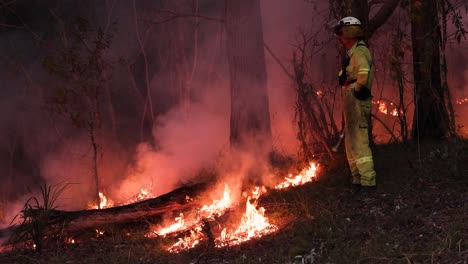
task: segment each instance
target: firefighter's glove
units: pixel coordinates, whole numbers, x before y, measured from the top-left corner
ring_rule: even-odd
[[[359,86],[359,88],[357,87],[353,88],[355,97],[359,100],[367,100],[371,98],[372,96],[370,90],[365,86]]]

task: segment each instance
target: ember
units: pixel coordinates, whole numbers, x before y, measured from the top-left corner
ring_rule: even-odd
[[[456,104],[461,105],[465,103],[468,103],[468,97],[464,98],[457,98],[456,100]]]

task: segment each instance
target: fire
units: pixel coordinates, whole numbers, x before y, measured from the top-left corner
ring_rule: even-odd
[[[222,199],[213,201],[213,202],[210,206],[205,205],[200,209],[200,213],[205,213],[207,214],[206,218],[210,218],[215,215],[217,216],[221,216],[227,209],[231,207],[232,203],[230,196],[230,190],[227,184],[225,184],[225,186]]]
[[[387,103],[381,102],[379,104],[379,111],[384,114],[388,114],[388,112],[386,104]]]
[[[97,229],[95,229],[96,235],[96,237],[99,237],[104,235],[104,231]]]
[[[316,176],[317,166],[315,163],[311,163],[308,168],[303,170],[300,174],[294,176],[291,174],[287,177],[284,178],[284,181],[276,185],[274,188],[279,190],[284,189],[289,187],[293,187],[304,184],[313,180]]]
[[[265,209],[262,207],[258,207],[258,199],[262,194],[266,193],[266,187],[255,187],[247,197],[246,205],[246,209],[241,218],[239,224],[223,229],[219,237],[214,238],[215,247],[221,247],[237,245],[250,239],[263,236],[270,233],[275,232],[278,228],[274,225],[270,224],[265,216]],[[207,218],[196,220],[196,226],[192,220],[192,223],[195,227],[190,230],[190,235],[179,239],[175,244],[168,248],[168,251],[175,253],[195,247],[203,241],[207,239],[203,229]],[[212,205],[203,207],[205,212],[208,212],[207,217],[219,216],[226,211],[227,206],[231,206],[230,191],[226,184],[222,200],[215,200]],[[183,222],[183,218],[177,217],[175,223],[157,232],[160,235],[166,235],[173,232],[187,230],[188,225]]]
[[[394,116],[398,116],[398,111],[396,107],[392,102],[388,103],[389,105],[388,107],[387,103],[379,100],[375,101],[374,101],[371,103],[378,105],[379,112],[383,113],[382,114]],[[394,109],[390,111],[389,111],[389,106],[390,106]]]
[[[179,252],[193,248],[198,245],[201,241],[202,237],[203,237],[202,228],[201,226],[195,228],[190,231],[190,236],[185,237],[183,238],[179,238],[179,241],[177,242],[168,249],[169,253],[170,252],[176,253]]]
[[[141,188],[139,193],[135,195],[126,202],[125,201],[124,205],[127,204],[135,203],[136,202],[145,200],[150,199],[155,197],[152,192],[150,187],[150,190],[142,188]]]
[[[167,234],[175,232],[179,232],[184,230],[188,228],[187,227],[185,224],[184,217],[183,213],[180,213],[179,217],[176,217],[175,219],[176,223],[170,225],[169,227],[163,228],[155,233],[159,235],[164,236]]]
[[[109,208],[113,206],[114,206],[114,204],[112,200],[108,199],[107,198],[102,192],[99,192],[100,204],[99,206],[95,204],[88,206],[88,209],[100,209]]]
[[[468,103],[468,97],[464,97],[466,98],[457,98],[456,100],[456,104],[461,105],[465,103]]]
[[[258,186],[243,193],[245,199],[245,211],[240,218],[239,223],[225,227],[220,226],[221,233],[216,237],[211,237],[214,241],[214,246],[219,248],[229,246],[238,245],[246,241],[264,236],[278,230],[277,226],[270,223],[265,215],[265,209],[258,206],[258,201],[261,196],[268,192],[265,186]],[[233,206],[229,186],[225,184],[224,191],[219,200],[215,200],[209,205],[204,205],[197,213],[195,217],[185,218],[181,212],[174,222],[146,236],[158,235],[159,236],[165,236],[169,234],[190,230],[190,234],[178,240],[177,242],[168,248],[168,251],[176,253],[182,251],[195,247],[212,235],[209,230],[207,235],[206,226],[208,222],[224,214],[227,210]],[[279,190],[301,185],[311,181],[316,177],[317,167],[319,166],[312,162],[309,167],[301,171],[301,173],[295,176],[290,175],[284,178],[283,182],[277,184],[274,188]]]
[[[274,225],[270,224],[265,216],[265,209],[262,207],[257,208],[258,199],[262,193],[266,193],[265,187],[256,187],[252,193],[252,195],[247,197],[246,206],[246,210],[242,217],[238,226],[233,232],[228,232],[226,228],[222,230],[220,237],[215,240],[216,247],[221,247],[237,245],[253,238],[260,237],[275,232],[278,228]]]

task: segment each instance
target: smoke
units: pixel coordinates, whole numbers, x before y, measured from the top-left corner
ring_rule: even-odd
[[[172,190],[176,187],[186,183],[194,177],[203,168],[209,169],[213,167],[219,153],[227,146],[229,133],[227,119],[225,112],[210,111],[209,107],[201,103],[191,103],[189,113],[182,108],[175,108],[167,114],[159,118],[153,131],[154,139],[159,143],[144,142],[139,144],[136,151],[135,164],[129,168],[128,175],[119,187],[112,193],[124,201],[133,195],[139,193],[141,189],[151,190],[152,194],[156,196],[163,194]]]

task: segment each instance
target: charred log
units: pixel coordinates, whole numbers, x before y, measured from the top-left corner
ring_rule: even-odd
[[[208,184],[204,183],[200,183],[194,185],[182,187],[156,198],[146,200],[131,204],[98,210],[91,210],[71,211],[49,210],[49,220],[47,228],[51,230],[59,230],[69,232],[74,232],[83,230],[108,224],[122,224],[151,219],[153,223],[157,223],[162,220],[163,215],[169,214],[178,211],[184,211],[197,206],[197,202],[187,198],[197,196],[206,190]],[[0,230],[0,238],[5,238],[10,236],[18,226],[13,226],[7,229]],[[26,212],[31,215],[35,214],[36,209]]]

